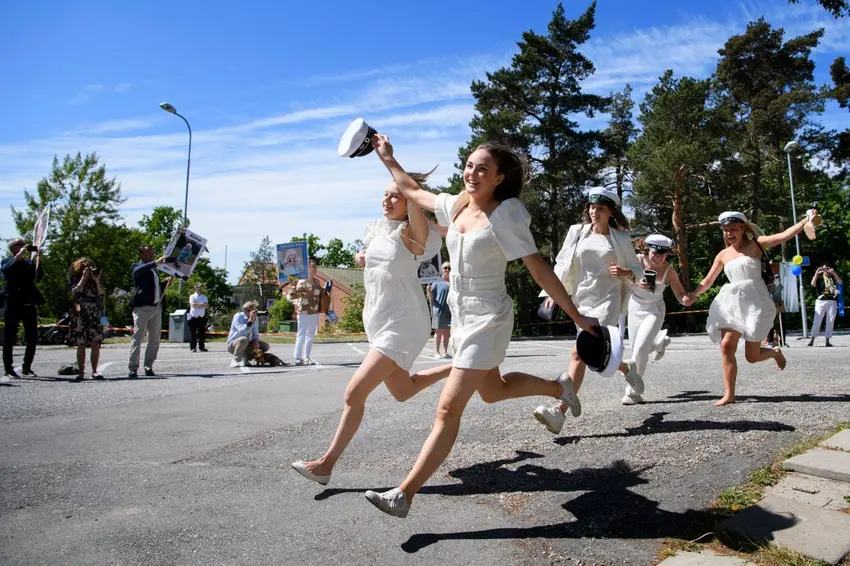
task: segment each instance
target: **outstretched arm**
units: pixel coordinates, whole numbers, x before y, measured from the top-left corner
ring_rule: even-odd
[[[781,244],[791,239],[802,231],[808,219],[804,217],[804,219],[782,232],[777,234],[759,236],[757,240],[760,245],[765,249],[771,248]]]
[[[598,324],[597,319],[585,316],[580,313],[567,293],[563,285],[553,270],[538,254],[535,253],[521,258],[534,279],[559,306],[567,313],[577,326],[592,333],[592,327]]]
[[[714,282],[719,275],[723,268],[723,263],[720,259],[720,254],[718,254],[709,272],[690,295],[694,300],[706,291]]]
[[[677,300],[682,304],[683,304],[688,295],[680,279],[676,270],[671,267],[668,274],[667,280]]]
[[[395,159],[393,155],[393,148],[389,141],[387,136],[376,134],[372,139],[372,143],[379,158],[391,174],[394,180],[407,200],[426,210],[433,211],[435,206],[436,195],[421,188],[418,183],[409,176]]]

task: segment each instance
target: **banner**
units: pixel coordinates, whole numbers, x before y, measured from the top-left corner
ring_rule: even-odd
[[[49,225],[49,217],[51,208],[49,204],[39,215],[34,225],[32,235],[33,235],[32,242],[40,251],[46,241]]]
[[[275,245],[276,249],[278,273],[278,279],[279,283],[285,283],[289,281],[296,281],[300,279],[307,279],[309,275],[308,250],[306,241],[292,242]]]
[[[172,238],[164,253],[165,263],[159,265],[158,269],[165,273],[185,280],[191,275],[201,254],[205,250],[207,240],[201,236],[187,229],[178,229]]]
[[[442,263],[440,250],[436,255],[429,259],[421,262],[418,269],[418,273],[419,283],[423,285],[429,284],[441,280],[441,267]]]

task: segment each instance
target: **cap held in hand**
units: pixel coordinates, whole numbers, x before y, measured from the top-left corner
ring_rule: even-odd
[[[364,156],[373,151],[372,140],[373,136],[377,133],[375,129],[370,126],[361,118],[356,118],[348,127],[342,136],[339,143],[338,152],[341,157],[347,157],[351,158]]]
[[[604,377],[610,377],[617,371],[623,355],[623,342],[618,328],[611,326],[598,326],[594,327],[597,337],[589,332],[582,331],[577,335],[576,344],[577,352],[580,358],[590,370],[598,373]]]

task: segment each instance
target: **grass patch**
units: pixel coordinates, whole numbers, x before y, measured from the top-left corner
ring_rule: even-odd
[[[761,566],[822,566],[827,563],[808,558],[797,552],[768,543],[741,539],[730,533],[722,533],[705,537],[696,542],[677,539],[666,539],[663,543],[660,554],[662,560],[681,552],[699,552],[707,549],[719,554],[735,555]],[[748,482],[742,485],[730,487],[723,491],[708,510],[717,516],[717,523],[734,514],[758,502],[762,497],[766,487],[774,485],[788,473],[781,467],[784,460],[803,453],[817,446],[826,439],[845,429],[850,429],[850,422],[842,421],[826,433],[805,440],[785,450],[773,464],[756,469],[750,476]],[[841,566],[850,566],[850,555],[842,561]],[[850,514],[850,506],[842,511]],[[850,503],[850,496],[845,496],[844,500]],[[719,532],[716,524],[713,530]]]

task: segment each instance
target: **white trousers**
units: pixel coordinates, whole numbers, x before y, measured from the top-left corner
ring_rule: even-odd
[[[824,335],[827,340],[831,339],[834,325],[837,314],[837,301],[833,300],[816,300],[815,307],[815,315],[812,323],[811,334],[811,338],[817,338],[820,329],[821,323],[825,318],[825,324]]]
[[[306,314],[302,313],[297,315],[297,334],[294,351],[294,359],[299,360],[311,357],[311,353],[315,334],[318,330],[319,314]]]
[[[666,310],[663,301],[656,305],[649,306],[640,304],[631,297],[629,304],[628,327],[631,350],[631,360],[635,363],[638,374],[643,377],[648,363],[650,354],[656,350],[658,343],[657,339],[663,324]]]

